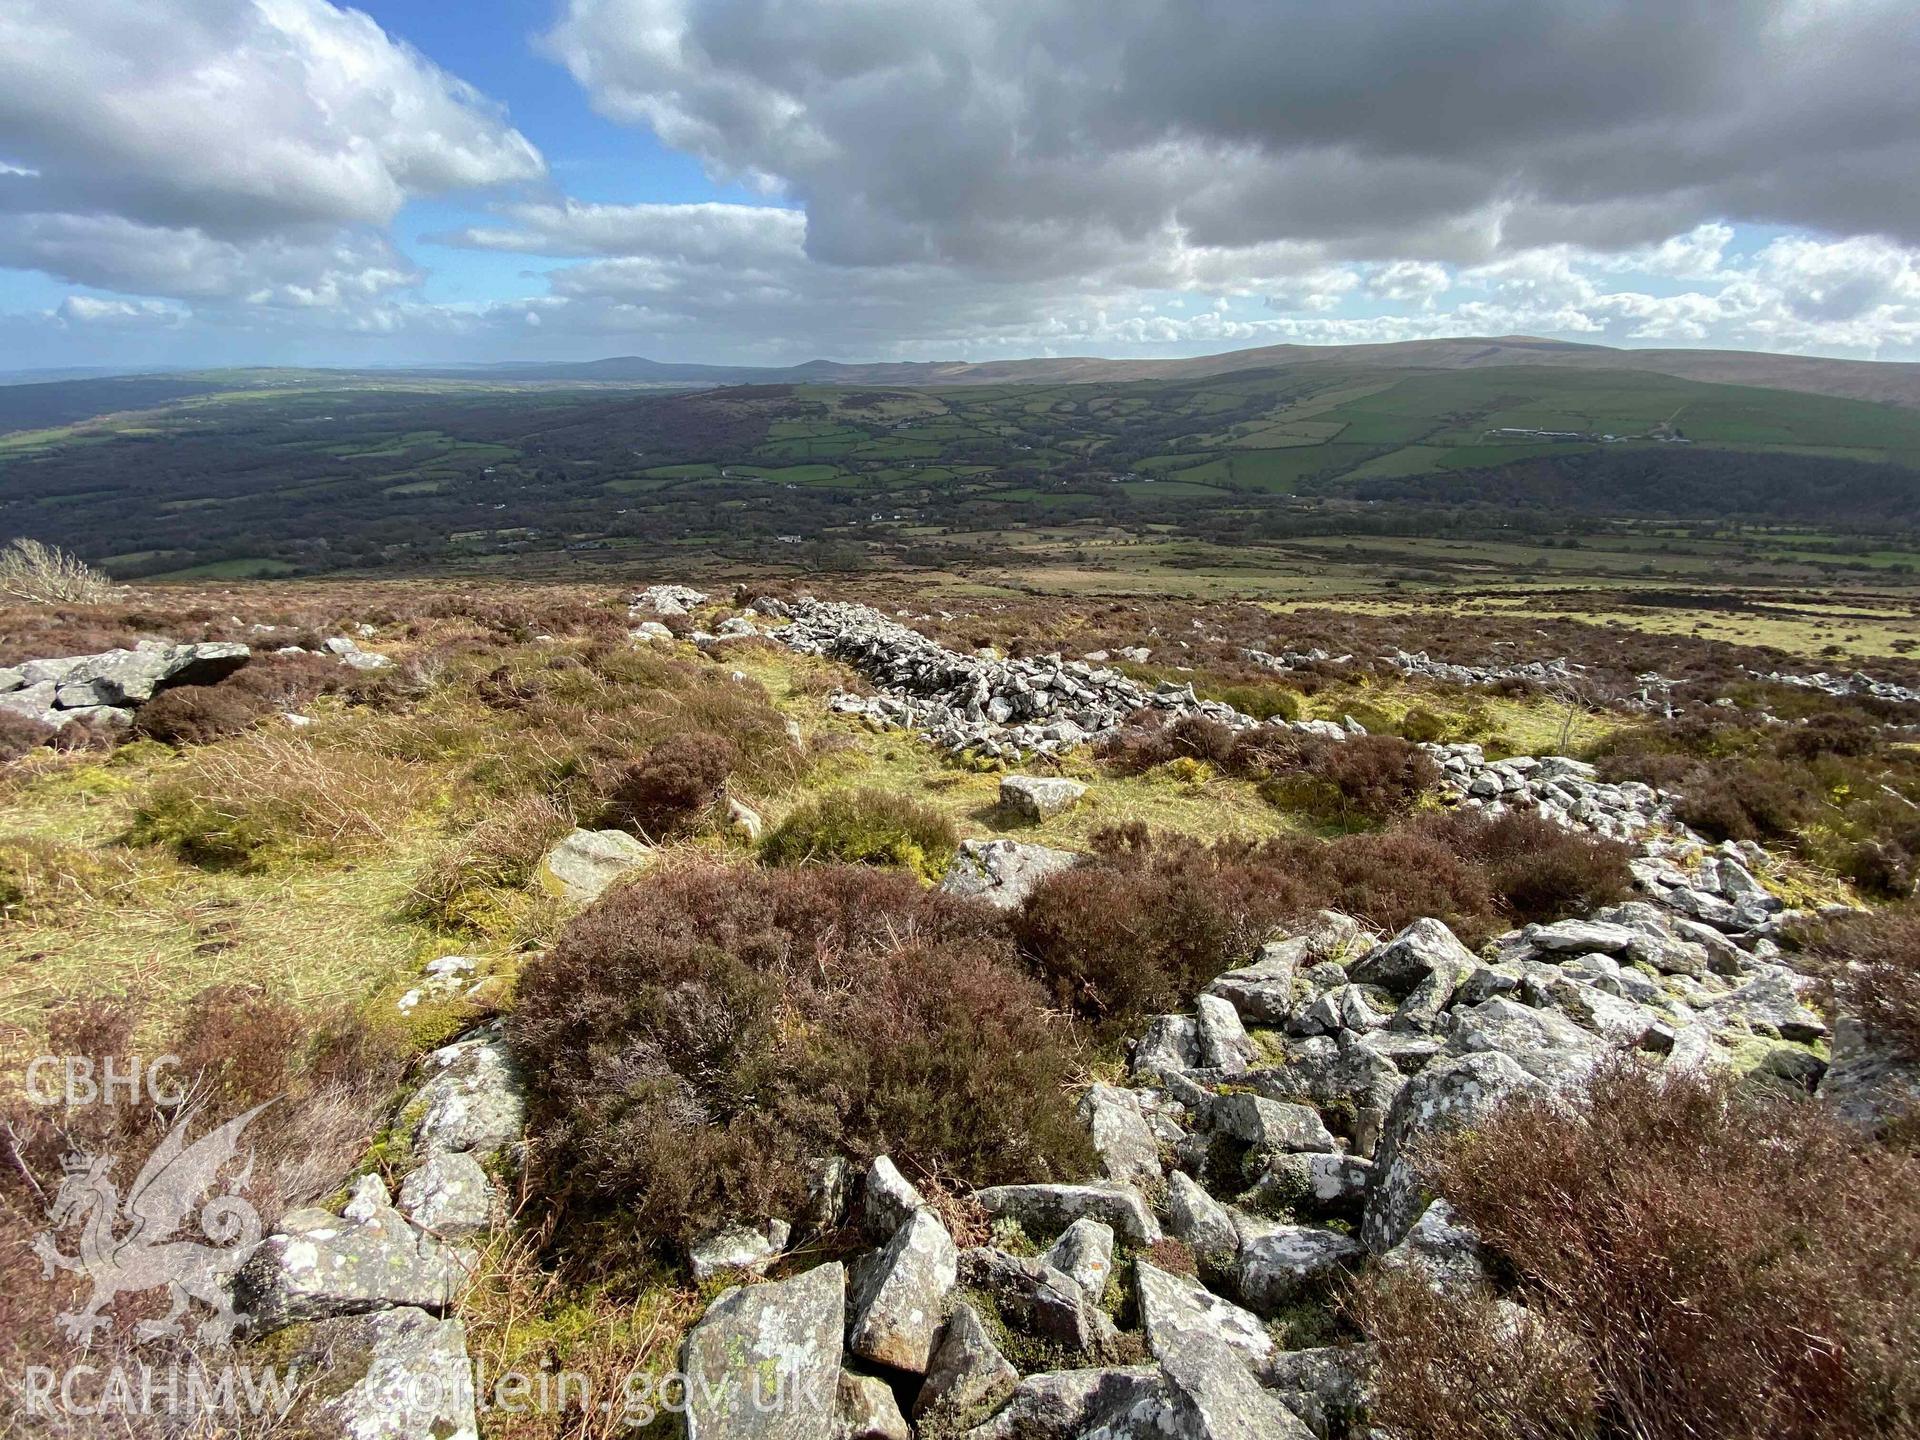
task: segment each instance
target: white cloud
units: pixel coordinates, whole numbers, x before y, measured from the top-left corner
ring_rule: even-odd
[[[408,197],[531,179],[545,173],[540,154],[485,98],[388,35],[365,14],[316,0],[14,0],[0,11],[0,147],[12,158],[0,196],[0,263],[36,268],[63,279],[130,292],[313,306],[340,303],[411,281],[414,273],[380,233]]]

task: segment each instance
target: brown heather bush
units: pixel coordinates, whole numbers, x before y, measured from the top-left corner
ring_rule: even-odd
[[[1133,775],[1179,759],[1200,760],[1225,773],[1259,783],[1264,797],[1277,807],[1306,814],[1323,823],[1351,828],[1379,824],[1409,811],[1420,796],[1438,784],[1439,770],[1423,751],[1394,735],[1368,735],[1337,742],[1268,727],[1238,734],[1223,724],[1198,716],[1186,716],[1164,726],[1150,715],[1102,743],[1096,754],[1114,772]]]
[[[261,698],[216,685],[204,686],[183,686],[160,692],[140,708],[135,717],[133,732],[138,735],[176,745],[205,743],[242,733],[273,711]]]
[[[1011,920],[1021,951],[1061,1004],[1109,1025],[1122,1026],[1142,1016],[1184,1006],[1212,977],[1245,961],[1274,927],[1322,908],[1344,910],[1389,933],[1424,915],[1442,919],[1469,945],[1528,920],[1559,918],[1627,894],[1626,847],[1561,829],[1535,817],[1514,812],[1490,821],[1470,811],[1428,815],[1392,829],[1323,840],[1285,836],[1257,844],[1232,840],[1208,846],[1183,836],[1151,835],[1139,825],[1104,830],[1093,838],[1093,860],[1041,882]]]
[[[1815,865],[1840,872],[1871,894],[1899,898],[1913,894],[1920,865],[1920,753],[1870,724],[1862,710],[1849,708],[1810,713],[1803,723],[1764,728],[1704,715],[1620,732],[1608,738],[1596,757],[1605,779],[1641,778],[1676,793],[1675,813],[1711,839],[1755,840],[1787,846]],[[1769,691],[1766,702],[1784,713],[1807,703],[1807,691],[1781,696]],[[1819,696],[1833,706],[1846,703]]]
[[[655,842],[695,831],[722,801],[727,783],[739,762],[739,752],[729,740],[710,732],[696,731],[671,735],[653,745],[641,760],[622,771],[610,786],[604,817],[605,823]]]
[[[20,758],[53,741],[55,730],[26,716],[10,711],[0,711],[0,763]]]
[[[1516,1324],[1488,1295],[1448,1295],[1435,1291],[1420,1276],[1378,1271],[1355,1286],[1344,1307],[1367,1338],[1368,1420],[1377,1432],[1401,1440],[1587,1440],[1597,1434],[1595,1381],[1579,1338],[1530,1314]]]
[[[1292,745],[1269,751],[1260,768],[1266,772],[1261,787],[1263,796],[1281,808],[1303,811],[1323,822],[1351,828],[1382,823],[1409,812],[1420,798],[1438,784],[1440,770],[1425,752],[1397,736],[1372,734],[1339,741],[1294,735]]]
[[[568,1245],[603,1272],[656,1246],[685,1243],[729,1219],[793,1214],[804,1199],[809,1162],[824,1156],[890,1154],[910,1172],[942,1174],[970,1184],[1068,1178],[1086,1172],[1091,1156],[1063,1092],[1077,1058],[1070,1032],[1044,1011],[1045,994],[1021,973],[994,912],[926,890],[908,876],[860,867],[811,865],[783,871],[689,865],[614,892],[573,922],[550,951],[523,971],[507,1031],[533,1087],[532,1191],[553,1197]]]
[[[1870,1145],[1814,1102],[1743,1089],[1727,1077],[1669,1075],[1624,1062],[1599,1074],[1586,1095],[1571,1103],[1520,1100],[1421,1158],[1425,1174],[1516,1278],[1526,1304],[1584,1348],[1597,1392],[1600,1433],[1658,1440],[1839,1440],[1848,1437],[1920,1434],[1920,1156]],[[1471,1434],[1484,1409],[1472,1395],[1429,1389],[1433,1405],[1424,1435]],[[1432,1367],[1433,1348],[1449,1342],[1434,1332],[1416,1346],[1406,1375],[1387,1350],[1377,1386],[1388,1397]]]
[[[271,715],[300,709],[318,695],[351,689],[359,675],[330,657],[269,655],[254,660],[214,684],[177,686],[161,691],[137,710],[132,733],[174,744],[201,744],[241,733]]]
[[[1506,924],[1546,923],[1628,898],[1633,884],[1627,862],[1634,853],[1630,846],[1597,836],[1570,831],[1528,811],[1512,811],[1490,822],[1469,811],[1457,811],[1421,817],[1416,828],[1421,834],[1438,840],[1459,856],[1484,870]]]
[[[1911,1058],[1920,1061],[1920,903],[1910,902],[1875,912],[1844,917],[1821,925],[1810,934],[1810,960],[1824,972],[1840,1012],[1859,1018],[1870,1032]]]

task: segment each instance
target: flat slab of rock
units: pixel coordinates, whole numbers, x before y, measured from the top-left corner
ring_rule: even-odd
[[[1081,858],[1076,853],[1004,839],[963,841],[939,886],[944,893],[983,900],[1001,910],[1017,907],[1043,878],[1071,867]]]
[[[1035,821],[1041,821],[1072,809],[1085,795],[1088,789],[1085,784],[1065,778],[1022,775],[1010,775],[1002,778],[999,790],[999,805],[1005,812]]]
[[[415,1224],[443,1239],[460,1239],[483,1231],[490,1227],[494,1198],[493,1186],[481,1164],[468,1152],[435,1150],[407,1176],[400,1189],[399,1206]]]
[[[1134,1245],[1150,1244],[1162,1238],[1158,1222],[1137,1187],[1114,1182],[1082,1184],[1038,1184],[992,1187],[975,1192],[974,1197],[990,1216],[1012,1218],[1035,1240],[1054,1236],[1085,1215],[1110,1225],[1122,1238]]]
[[[835,1261],[787,1280],[725,1291],[688,1335],[682,1350],[682,1368],[689,1380],[685,1419],[687,1440],[832,1440],[843,1352],[847,1272]]]
[[[405,1305],[441,1312],[451,1305],[470,1274],[475,1258],[471,1251],[444,1244],[413,1225],[388,1203],[376,1180],[372,1195],[364,1184],[346,1217],[309,1207],[284,1215],[279,1231],[263,1240],[236,1279],[236,1295],[260,1332],[289,1323]]]
[[[624,831],[576,829],[556,844],[540,862],[536,874],[543,888],[558,898],[573,904],[591,903],[617,881],[645,867],[652,857],[652,849]]]
[[[1104,1176],[1109,1179],[1142,1186],[1157,1184],[1163,1176],[1158,1142],[1140,1106],[1136,1092],[1097,1082],[1084,1093],[1077,1108],[1080,1120],[1087,1127]]]
[[[461,1321],[438,1318],[418,1308],[403,1307],[320,1321],[304,1332],[285,1365],[309,1384],[288,1415],[289,1431],[301,1435],[341,1437],[345,1440],[477,1440],[478,1430],[471,1370]]]
[[[82,658],[61,675],[56,702],[65,709],[93,706],[133,707],[151,698],[155,691],[169,684],[210,684],[246,664],[251,652],[247,645],[235,642],[211,642],[180,644],[142,642],[132,650],[120,649]]]
[[[1243,1356],[1249,1363],[1264,1360],[1276,1347],[1258,1316],[1213,1293],[1193,1277],[1174,1274],[1140,1259],[1135,1266],[1136,1301],[1151,1352],[1160,1359],[1181,1339],[1199,1334],[1215,1337]]]
[[[519,1144],[526,1121],[526,1102],[522,1080],[503,1040],[495,1034],[480,1034],[444,1046],[429,1055],[424,1065],[430,1076],[407,1105],[407,1113],[417,1115],[410,1141],[417,1156],[427,1156],[438,1151],[464,1152],[483,1159]]]

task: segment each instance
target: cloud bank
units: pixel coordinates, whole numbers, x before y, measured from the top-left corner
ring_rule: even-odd
[[[1745,346],[1909,358],[1920,354],[1919,31],[1904,0],[1107,0],[564,0],[538,45],[604,116],[696,157],[715,182],[757,191],[760,203],[600,203],[567,196],[497,106],[355,12],[317,0],[18,0],[0,19],[0,262],[128,297],[128,312],[48,313],[49,325],[150,325],[156,301],[201,322],[386,334],[390,346],[571,355],[634,349],[692,359],[1180,352],[1268,342],[1379,340],[1459,333],[1544,333],[1619,343]],[[423,300],[422,277],[457,250],[528,258],[516,291],[456,307]],[[490,191],[491,212],[403,251],[392,222],[409,198]]]

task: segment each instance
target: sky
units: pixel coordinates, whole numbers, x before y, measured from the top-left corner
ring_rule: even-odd
[[[1612,345],[1714,347],[1920,361],[1920,21],[1910,0],[386,0],[355,9],[318,0],[7,0],[0,7],[0,369],[291,364],[387,365],[640,355],[702,362],[1190,355],[1261,345],[1524,333]]]

